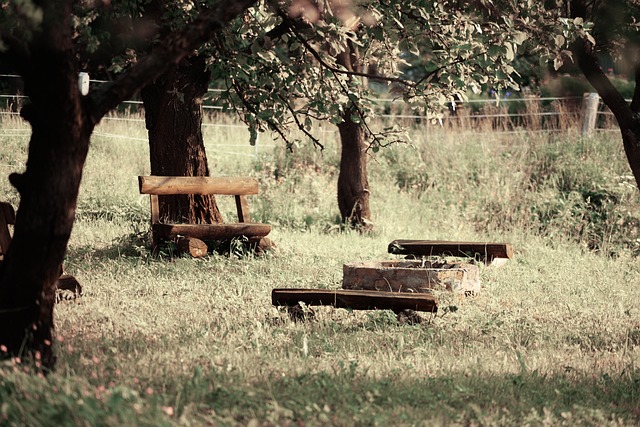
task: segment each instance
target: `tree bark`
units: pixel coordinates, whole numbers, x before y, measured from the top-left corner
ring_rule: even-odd
[[[352,115],[358,115],[355,107],[346,107],[343,118],[343,122],[337,125],[339,130],[341,145],[341,155],[340,170],[338,180],[338,203],[342,222],[361,231],[370,231],[373,227],[369,202],[370,194],[367,171],[367,134],[366,129],[362,122],[357,122],[352,119]],[[356,71],[361,69],[358,59],[357,51],[353,46],[349,46],[348,50],[337,56],[337,62],[350,71]]]
[[[52,348],[54,321],[55,283],[58,278],[75,217],[77,195],[94,123],[84,114],[77,84],[77,73],[70,34],[71,2],[43,2],[43,31],[32,42],[32,61],[28,71],[23,74],[25,92],[32,102],[23,108],[22,115],[32,126],[26,170],[23,174],[12,174],[9,179],[21,195],[17,213],[13,239],[2,266],[0,282],[0,342],[7,354],[17,356],[33,355],[37,367],[47,370],[53,368],[56,359]]]
[[[369,203],[370,192],[367,174],[367,153],[366,132],[362,125],[351,120],[351,111],[348,110],[343,122],[337,125],[339,130],[342,150],[338,183],[338,203],[342,221],[365,232],[371,229],[372,225],[369,219],[371,215]]]
[[[148,130],[150,149],[151,174],[161,176],[208,176],[209,172],[202,132],[202,108],[203,98],[207,92],[210,74],[206,68],[205,58],[199,56],[184,59],[181,63],[173,67],[164,75],[143,89],[141,93],[145,110],[146,125]],[[210,223],[221,223],[223,220],[213,195],[174,195],[159,197],[160,207],[160,216],[163,222]]]

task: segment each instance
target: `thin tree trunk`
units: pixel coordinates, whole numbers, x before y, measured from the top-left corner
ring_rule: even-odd
[[[361,231],[370,231],[373,227],[369,202],[370,194],[367,172],[367,132],[362,122],[356,122],[352,121],[352,115],[357,113],[353,107],[347,108],[343,118],[343,122],[337,125],[339,130],[341,145],[341,155],[340,170],[338,180],[338,203],[342,221]],[[337,62],[348,70],[356,71],[361,69],[358,56],[354,46],[349,46],[348,50],[337,56]]]
[[[338,180],[338,203],[343,223],[347,223],[354,228],[359,228],[364,231],[372,229],[372,225],[369,219],[371,215],[369,203],[370,190],[367,175],[367,153],[366,132],[362,125],[351,120],[350,114],[346,114],[342,123],[338,124],[342,150],[341,155],[340,170]]]
[[[178,66],[172,67],[170,71],[145,88],[141,93],[145,109],[145,115],[149,138],[150,150],[151,174],[163,176],[208,176],[209,172],[201,128],[202,124],[202,102],[208,88],[209,74],[203,57],[191,57],[183,60]],[[171,222],[204,223],[219,223],[224,222],[215,201],[214,196],[180,195],[180,196],[160,196],[160,214],[163,220]]]
[[[577,60],[578,65],[587,79],[596,90],[604,102],[614,115],[620,128],[624,149],[631,169],[636,181],[636,184],[640,190],[640,89],[638,78],[636,78],[636,85],[631,106],[626,101],[613,85],[599,65],[593,44],[583,39],[578,39],[572,45],[572,50]],[[640,65],[637,65],[635,77],[640,77]]]

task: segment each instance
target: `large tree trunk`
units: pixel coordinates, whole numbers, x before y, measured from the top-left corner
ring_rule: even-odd
[[[53,308],[55,297],[54,286],[59,274],[74,221],[78,190],[94,124],[83,114],[70,35],[71,2],[43,2],[45,18],[42,32],[32,45],[33,63],[23,74],[25,91],[31,103],[23,108],[22,115],[32,126],[26,170],[23,174],[12,174],[10,180],[21,196],[12,241],[3,263],[0,278],[0,343],[9,355],[22,356],[31,354],[43,369],[52,369],[55,363],[52,332],[54,327]]]
[[[367,174],[367,134],[366,129],[362,121],[357,123],[352,120],[352,115],[358,115],[353,107],[347,107],[343,118],[343,122],[338,125],[341,143],[341,155],[340,170],[338,180],[338,203],[342,221],[361,231],[370,231],[373,227],[369,203],[370,192]],[[350,71],[360,71],[361,67],[357,52],[354,46],[349,45],[348,50],[337,56],[337,62]]]
[[[25,91],[30,103],[23,108],[22,115],[32,126],[26,170],[23,174],[12,174],[9,179],[19,192],[21,199],[17,213],[13,239],[0,268],[0,357],[32,355],[36,365],[46,371],[55,366],[53,327],[54,286],[58,277],[74,221],[78,192],[91,134],[97,122],[109,111],[128,98],[147,82],[156,78],[196,48],[253,4],[254,0],[220,2],[205,11],[184,31],[170,34],[160,47],[137,63],[114,82],[103,85],[82,99],[77,84],[77,72],[71,32],[72,0],[39,2],[42,12],[42,23],[29,41],[8,37],[8,52],[0,51],[0,57],[9,59],[23,78]]]
[[[371,229],[369,199],[370,194],[367,173],[367,154],[366,131],[360,123],[354,123],[351,119],[350,111],[348,111],[342,123],[338,124],[342,150],[341,155],[340,170],[338,180],[338,203],[343,223],[347,223],[351,226],[365,231]]]
[[[201,128],[202,122],[202,106],[203,98],[207,92],[210,74],[206,68],[205,58],[198,56],[184,59],[178,66],[171,67],[168,72],[141,91],[143,100],[150,147],[151,174],[162,176],[208,176],[209,172]],[[170,222],[205,223],[223,223],[222,218],[213,195],[176,195],[159,197],[161,219]]]

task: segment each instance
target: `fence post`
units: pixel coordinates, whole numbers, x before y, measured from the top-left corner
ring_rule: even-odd
[[[595,129],[596,125],[599,102],[600,99],[598,93],[584,93],[582,107],[583,115],[581,135],[590,135]]]
[[[87,95],[89,91],[90,79],[90,77],[88,73],[84,72],[80,72],[78,76],[78,83],[80,91],[83,96]]]

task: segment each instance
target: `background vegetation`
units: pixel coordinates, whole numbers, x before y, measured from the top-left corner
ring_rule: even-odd
[[[640,340],[640,266],[638,262],[640,202],[617,132],[600,132],[586,139],[573,132],[570,119],[556,132],[532,129],[499,133],[495,123],[458,122],[458,126],[417,125],[412,132],[413,143],[383,149],[369,162],[375,232],[368,236],[339,231],[334,197],[339,157],[334,130],[315,128],[326,147],[323,153],[304,145],[287,154],[282,146],[259,148],[256,158],[247,133],[236,128],[205,128],[210,165],[216,175],[251,175],[260,178],[261,194],[250,201],[254,220],[271,223],[277,251],[256,258],[233,246],[231,254],[216,254],[200,259],[148,254],[148,199],[138,194],[136,175],[148,173],[148,150],[143,122],[104,119],[93,138],[65,268],[83,283],[85,296],[57,305],[58,371],[45,380],[25,374],[17,360],[0,365],[0,425],[414,425],[636,425],[640,420],[640,373],[637,369]],[[318,307],[313,321],[295,323],[269,303],[273,287],[340,288],[343,262],[389,258],[386,245],[395,238],[508,241],[515,245],[516,259],[500,269],[482,267],[482,294],[464,300],[442,294],[441,310],[421,325],[399,325],[392,312],[353,312]],[[24,169],[28,138],[7,133],[0,135],[2,176]],[[215,143],[247,143],[245,156],[222,154]],[[17,204],[16,196],[5,177],[0,183],[3,198]],[[25,127],[18,119],[3,115],[2,129]],[[231,201],[220,200],[227,219],[233,209]]]

